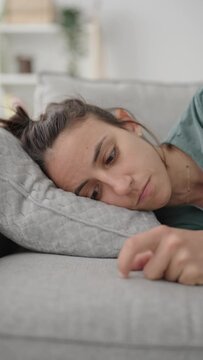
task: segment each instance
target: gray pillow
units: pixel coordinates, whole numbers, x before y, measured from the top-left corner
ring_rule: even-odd
[[[136,233],[147,230],[160,224],[153,213],[133,211],[117,207],[74,195],[57,188],[44,174],[40,169],[21,147],[20,142],[11,134],[1,127],[0,132],[0,232],[5,236],[20,245],[28,249],[43,252],[81,256],[98,257],[116,257],[125,239]]]

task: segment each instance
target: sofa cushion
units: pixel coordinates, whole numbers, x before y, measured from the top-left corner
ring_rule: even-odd
[[[20,360],[25,359],[46,360],[65,359],[102,360],[106,359],[117,360],[169,360],[173,359],[202,360],[203,356],[203,313],[202,308],[203,286],[192,287],[164,281],[150,281],[143,278],[142,272],[134,272],[129,279],[122,279],[118,276],[115,259],[101,259],[72,257],[53,255],[28,253],[8,256],[1,259],[0,266],[0,337],[1,359],[6,360]]]
[[[164,140],[168,132],[171,128],[178,120],[182,113],[186,108],[197,89],[203,86],[203,82],[198,82],[183,84],[162,83],[132,80],[97,80],[99,81],[77,78],[70,78],[67,74],[59,73],[41,73],[38,79],[38,84],[35,95],[35,117],[43,111],[48,103],[54,101],[60,101],[68,97],[83,97],[86,101],[105,108],[114,107],[124,107],[130,111],[145,125],[155,134],[160,141]]]
[[[0,131],[0,231],[3,235],[28,249],[44,252],[82,256],[111,257],[116,257],[125,239],[134,234],[151,228],[159,224],[153,213],[145,212],[132,211],[92,200],[86,198],[78,197],[73,193],[69,193],[57,188],[44,174],[33,160],[25,153],[17,139],[3,128]]]

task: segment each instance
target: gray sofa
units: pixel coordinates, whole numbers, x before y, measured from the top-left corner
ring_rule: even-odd
[[[9,243],[10,248],[7,255],[0,259],[0,360],[50,360],[67,359],[102,360],[106,359],[115,360],[133,359],[142,360],[174,359],[179,360],[203,359],[203,312],[202,307],[203,287],[190,287],[164,281],[149,281],[144,278],[142,272],[133,272],[127,281],[118,276],[116,258],[61,255],[35,252],[23,247],[16,247],[13,243]],[[135,81],[100,81],[96,82],[69,78],[61,74],[41,74],[36,92],[35,111],[36,116],[43,109],[47,102],[61,99],[67,96],[81,95],[88,101],[106,107],[119,105],[129,109],[162,140],[184,110],[195,92],[203,83],[187,84],[168,84],[146,83]]]

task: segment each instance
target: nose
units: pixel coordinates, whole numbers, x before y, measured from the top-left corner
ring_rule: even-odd
[[[133,180],[132,180],[131,176],[127,175],[122,175],[106,173],[101,173],[99,177],[99,181],[111,187],[116,194],[119,195],[127,195],[131,191],[132,185]]]

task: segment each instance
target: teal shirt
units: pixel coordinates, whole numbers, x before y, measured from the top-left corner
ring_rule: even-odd
[[[201,88],[194,96],[186,111],[182,114],[181,118],[177,125],[172,129],[164,143],[172,144],[184,151],[186,153],[203,169],[203,88]],[[189,206],[184,206],[164,207],[158,210],[154,211],[157,218],[161,223],[174,227],[196,230],[203,230],[203,208],[191,205]]]

